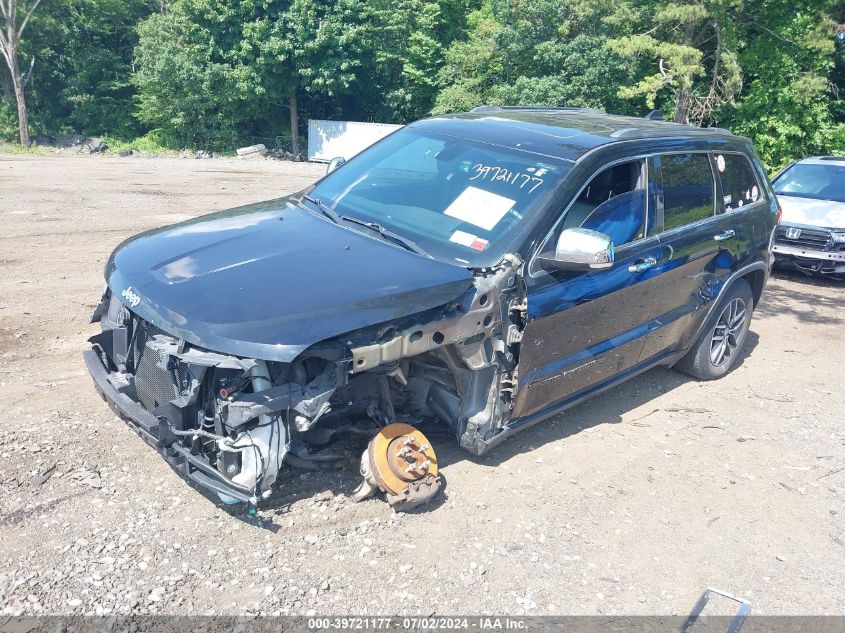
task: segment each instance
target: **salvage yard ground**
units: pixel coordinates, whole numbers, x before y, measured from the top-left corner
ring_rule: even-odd
[[[323,173],[323,166],[269,161],[150,159],[145,158],[0,156],[0,610],[9,613],[137,613],[685,614],[706,585],[748,598],[756,614],[845,614],[845,285],[777,274],[765,289],[740,365],[721,381],[701,384],[671,370],[657,369],[512,439],[481,460],[470,458],[447,437],[434,438],[447,482],[444,496],[426,511],[397,517],[381,499],[354,504],[347,497],[358,481],[356,473],[286,471],[276,495],[253,517],[223,508],[187,484],[108,409],[92,388],[80,356],[95,328],[87,323],[103,285],[102,268],[111,250],[125,238],[146,229],[300,189]],[[279,274],[295,274],[297,261]]]

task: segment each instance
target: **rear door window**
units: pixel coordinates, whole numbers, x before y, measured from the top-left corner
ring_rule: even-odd
[[[755,173],[747,157],[736,154],[716,154],[714,158],[724,197],[724,210],[727,212],[736,210],[760,200],[762,193]]]
[[[664,205],[663,231],[666,231],[695,222],[714,215],[714,182],[710,159],[707,154],[673,154],[661,156],[661,165]]]

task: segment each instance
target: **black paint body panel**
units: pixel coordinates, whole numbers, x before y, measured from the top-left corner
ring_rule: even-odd
[[[649,158],[665,153],[704,152],[740,153],[751,158],[756,174],[766,196],[755,204],[727,213],[716,214],[702,221],[625,245],[618,250],[613,268],[606,270],[578,273],[541,271],[533,267],[528,279],[528,323],[524,332],[520,360],[520,386],[510,426],[516,428],[536,421],[605,388],[626,374],[635,375],[643,367],[676,361],[691,346],[725,286],[737,271],[759,269],[767,277],[772,264],[771,241],[776,222],[777,204],[773,191],[748,139],[716,134],[706,137],[640,139],[599,147],[581,158],[564,185],[557,209],[535,233],[532,245],[524,250],[529,253],[536,249],[582,186],[607,164],[637,158]],[[630,273],[628,266],[647,257],[656,258],[658,265],[644,273]],[[735,230],[736,237],[720,243],[714,237],[727,230]],[[715,199],[718,206],[723,197],[717,177]],[[661,190],[658,159],[650,163],[657,170],[657,191]]]
[[[139,298],[137,305],[127,304],[134,313],[167,333],[204,348],[237,356],[289,362],[311,345],[358,328],[373,325],[443,305],[461,295],[473,283],[469,270],[430,259],[306,212],[285,198],[208,215],[180,224],[143,233],[124,242],[114,252],[106,267],[106,280],[118,298],[129,288]]]

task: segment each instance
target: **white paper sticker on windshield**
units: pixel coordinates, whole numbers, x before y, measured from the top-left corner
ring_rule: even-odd
[[[465,189],[449,206],[445,211],[445,215],[456,218],[484,229],[490,231],[514,205],[516,201],[475,187],[470,186]]]
[[[457,230],[450,236],[450,241],[473,249],[474,250],[481,251],[485,250],[489,243],[489,241],[472,234]]]
[[[476,236],[466,232],[458,230],[456,230],[450,238],[450,241],[457,243],[461,245],[469,247],[476,238]]]

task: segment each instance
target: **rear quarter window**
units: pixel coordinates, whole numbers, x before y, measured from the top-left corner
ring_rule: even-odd
[[[753,168],[747,156],[736,154],[715,154],[715,162],[722,189],[724,209],[725,212],[735,211],[746,205],[759,201],[762,195],[762,190]]]

